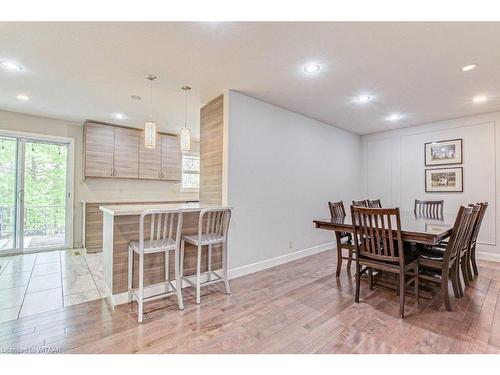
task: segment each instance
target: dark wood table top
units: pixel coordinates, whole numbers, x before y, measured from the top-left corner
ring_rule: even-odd
[[[403,241],[407,241],[412,242],[433,245],[450,236],[456,216],[456,214],[444,214],[443,219],[433,219],[415,215],[413,211],[401,211],[400,214],[402,237]],[[333,219],[325,219],[313,220],[317,228],[335,231],[346,232],[352,233],[353,230],[350,213],[343,218]],[[392,227],[396,226],[394,221]]]

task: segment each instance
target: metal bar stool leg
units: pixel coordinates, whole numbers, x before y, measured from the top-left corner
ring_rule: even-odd
[[[184,308],[182,293],[182,281],[180,271],[180,252],[178,248],[176,248],[175,253],[175,269],[176,289],[176,293],[178,300],[178,305],[180,310],[183,310]]]
[[[231,294],[230,289],[228,278],[227,261],[227,242],[224,242],[222,246],[223,273],[224,279],[225,290],[227,294]]]
[[[184,266],[184,260],[185,242],[183,238],[181,242],[180,257],[180,276],[183,277],[184,277],[184,272],[183,274]]]
[[[211,272],[210,272],[212,269],[212,244],[208,245],[208,261],[207,259],[208,264],[207,269],[209,272],[207,276],[208,277],[208,281],[211,281],[212,277]]]
[[[143,315],[144,311],[143,307],[144,303],[144,254],[142,253],[140,254],[139,255],[139,285],[138,298],[139,296],[138,305],[138,323],[142,323],[143,319]]]
[[[129,245],[128,250],[128,303],[132,303],[132,291],[133,271],[133,250]]]
[[[168,281],[170,280],[169,261],[170,255],[168,251],[164,253],[165,265],[165,293],[166,293],[170,291],[170,287]]]
[[[197,263],[196,285],[196,303],[199,304],[200,302],[200,287],[201,279],[200,281],[201,267],[201,253],[202,247],[201,242],[198,246]]]

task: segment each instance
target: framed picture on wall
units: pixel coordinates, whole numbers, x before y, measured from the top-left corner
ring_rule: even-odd
[[[440,141],[425,143],[425,166],[443,165],[452,164],[462,164],[462,139],[453,139],[451,140]]]
[[[452,168],[426,169],[425,172],[425,192],[463,192],[463,167],[454,167]]]

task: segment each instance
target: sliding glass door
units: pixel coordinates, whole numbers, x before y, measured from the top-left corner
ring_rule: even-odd
[[[5,251],[15,249],[17,245],[16,226],[17,222],[16,218],[17,212],[17,167],[18,143],[15,138],[4,137],[0,137],[0,254]]]
[[[70,219],[71,192],[68,185],[69,167],[69,143],[20,136],[18,137],[1,137],[2,149],[0,153],[0,252],[25,252],[37,250],[60,249],[71,246],[68,234]]]
[[[54,248],[64,248],[66,243],[66,192],[67,183],[66,179],[67,173],[67,145],[42,142],[32,140],[24,142],[24,165],[23,214],[24,224],[22,234],[23,249]]]

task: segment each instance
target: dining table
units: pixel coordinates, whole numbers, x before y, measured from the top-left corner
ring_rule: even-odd
[[[450,214],[446,213],[439,217],[420,216],[411,211],[400,211],[401,235],[403,241],[427,245],[435,245],[450,236],[453,227],[456,214]],[[354,229],[352,223],[351,215],[347,215],[343,217],[333,218],[317,219],[313,221],[317,228],[339,232],[353,233]],[[396,225],[394,217],[391,226],[393,229],[393,234],[396,235]]]
[[[437,244],[451,235],[456,215],[454,214],[445,213],[439,217],[423,216],[416,214],[412,211],[400,211],[400,219],[402,240],[414,244],[428,245],[432,246]],[[336,232],[337,242],[341,240],[340,232],[354,234],[354,228],[352,222],[351,215],[347,215],[343,217],[319,219],[313,220],[313,222],[317,228]],[[380,272],[373,276],[376,284],[393,289],[397,287],[395,280],[392,276],[382,272]],[[419,291],[419,295],[424,298],[432,298],[433,294],[431,288],[425,287]],[[397,225],[394,218],[392,218],[391,226],[395,238]],[[341,258],[336,261],[342,261]]]

